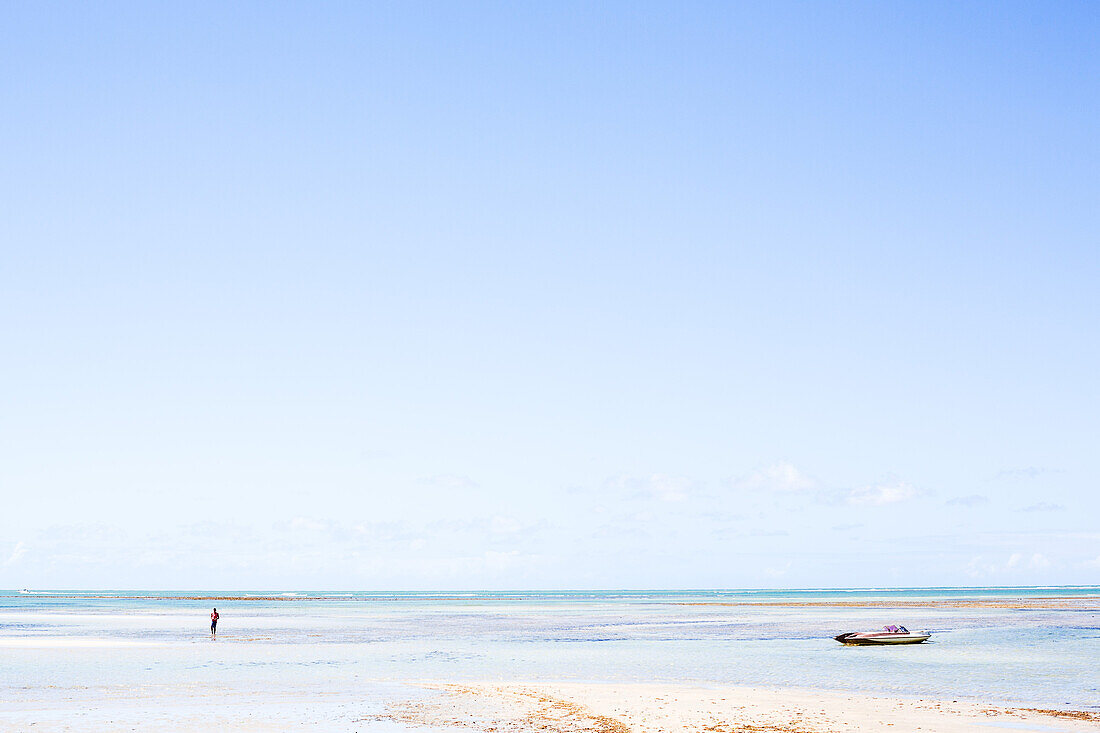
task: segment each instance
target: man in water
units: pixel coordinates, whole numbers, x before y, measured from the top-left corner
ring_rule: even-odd
[[[216,608],[214,608],[210,616],[211,621],[211,625],[210,627],[212,636],[216,636],[216,628],[219,617],[219,615]]]

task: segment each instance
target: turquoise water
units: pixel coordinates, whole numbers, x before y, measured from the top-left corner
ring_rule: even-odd
[[[312,702],[322,690],[346,717],[361,714],[389,698],[410,694],[400,684],[407,681],[546,680],[673,682],[783,686],[1100,710],[1100,586],[1048,588],[978,588],[450,593],[239,593],[123,591],[0,592],[0,722],[25,720],[27,699],[41,710],[65,711],[116,697],[123,707],[134,689],[161,700],[162,706],[231,688],[237,701],[278,694]],[[877,628],[888,622],[935,632],[930,643],[896,648],[843,647],[830,638],[843,631]],[[797,606],[809,602],[877,603],[956,600],[1040,599],[1063,598],[1058,609]],[[208,614],[215,605],[221,614],[218,639],[208,638]],[[332,713],[303,703],[294,710],[321,718]],[[191,600],[196,595],[248,596],[247,600]],[[714,603],[784,603],[793,605],[682,605]]]
[[[936,600],[974,598],[987,599],[1021,599],[1051,597],[1091,599],[1100,598],[1100,585],[1074,586],[993,586],[971,587],[756,589],[730,589],[648,590],[626,589],[594,590],[434,591],[340,591],[204,590],[198,589],[170,590],[0,590],[0,605],[6,609],[11,598],[24,598],[39,606],[75,597],[80,603],[95,599],[136,598],[150,601],[181,596],[246,596],[309,600],[382,600],[429,601],[459,599],[479,602],[489,600],[552,601],[588,600],[653,601],[832,601],[893,599],[906,600]]]

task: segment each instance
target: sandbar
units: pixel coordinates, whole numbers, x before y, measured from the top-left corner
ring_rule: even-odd
[[[668,733],[825,733],[918,731],[944,733],[1003,730],[1044,732],[1100,731],[1100,714],[1089,711],[1055,710],[995,706],[974,701],[913,699],[820,691],[744,687],[635,683],[544,683],[522,684],[479,683],[475,684],[424,684],[439,694],[425,699],[393,704],[385,713],[361,720],[384,720],[414,727],[459,728],[497,733]]]

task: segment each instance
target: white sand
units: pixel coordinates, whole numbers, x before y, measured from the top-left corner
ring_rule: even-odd
[[[484,684],[432,686],[443,691],[442,698],[394,707],[388,719],[414,725],[451,726],[502,733],[543,732],[646,733],[670,732],[729,733],[768,731],[798,733],[838,733],[852,731],[916,731],[942,733],[1006,730],[1045,732],[1100,731],[1100,716],[1085,714],[1085,720],[1018,708],[1007,708],[970,702],[916,700],[801,690],[781,690],[740,687],[699,687],[659,684]]]

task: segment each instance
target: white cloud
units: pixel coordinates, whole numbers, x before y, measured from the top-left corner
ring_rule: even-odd
[[[1066,507],[1062,505],[1044,501],[1026,507],[1020,510],[1026,512],[1040,512],[1063,511]]]
[[[847,502],[852,505],[873,506],[882,506],[904,502],[918,495],[917,490],[910,484],[900,481],[885,483],[851,490],[847,497]]]
[[[289,521],[289,525],[292,530],[325,531],[330,528],[331,523],[327,521],[314,519],[306,517],[295,517]]]
[[[3,562],[4,566],[8,566],[13,565],[21,560],[25,556],[27,549],[25,542],[19,541],[15,546],[10,556]]]
[[[965,567],[966,574],[974,578],[980,578],[995,572],[995,566],[991,565],[984,558],[980,557],[972,557]]]
[[[490,519],[490,529],[493,534],[514,534],[519,532],[524,528],[524,524],[519,520],[513,517],[495,516]]]
[[[819,483],[801,471],[790,463],[780,462],[763,469],[758,470],[746,476],[730,481],[734,487],[756,490],[765,490],[777,492],[797,492],[810,491],[819,488]]]
[[[501,571],[516,566],[524,560],[518,551],[513,550],[504,552],[494,551],[486,551],[483,555],[483,564],[485,569],[491,571]]]
[[[1044,569],[1050,567],[1051,563],[1047,557],[1041,553],[1034,553],[1032,556],[1028,564],[1029,569]]]
[[[1092,560],[1084,562],[1083,564],[1085,567],[1094,568],[1100,568],[1100,555],[1099,555]]]
[[[683,502],[699,490],[699,483],[686,477],[662,474],[653,474],[648,477],[618,476],[606,481],[605,486],[611,489],[624,492],[633,497],[668,502]]]
[[[651,497],[663,501],[682,501],[686,499],[692,488],[692,482],[686,478],[673,476],[655,475],[651,477],[648,490]]]
[[[781,566],[764,568],[763,573],[766,577],[773,578],[779,578],[787,574],[793,564],[790,560]]]
[[[995,560],[989,560],[983,556],[977,556],[971,559],[967,565],[966,572],[972,577],[977,578],[1017,573],[1029,570],[1033,571],[1046,569],[1051,567],[1051,561],[1043,553],[1033,553],[1029,555],[1021,552],[1012,552],[1002,563]]]
[[[1010,468],[999,471],[993,479],[1027,480],[1032,480],[1045,475],[1065,473],[1063,469],[1035,466],[1027,466],[1025,467]]]
[[[527,522],[512,516],[495,515],[490,517],[477,517],[436,520],[427,524],[423,529],[435,538],[445,537],[466,542],[477,542],[483,540],[493,541],[518,535],[530,535],[547,527],[547,521]]]
[[[354,525],[349,529],[357,539],[384,541],[398,541],[402,542],[418,538],[415,531],[402,522],[388,521],[365,521]]]

